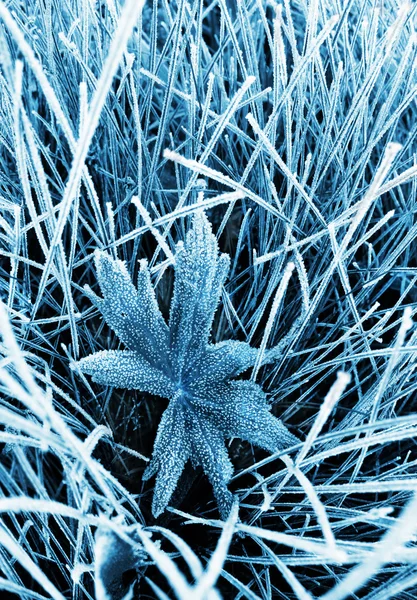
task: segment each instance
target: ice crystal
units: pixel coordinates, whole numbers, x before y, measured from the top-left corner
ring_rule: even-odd
[[[220,300],[222,287],[228,275],[230,260],[228,255],[219,253],[217,242],[206,215],[201,211],[195,215],[192,227],[184,243],[178,242],[175,257],[175,282],[168,326],[159,310],[146,261],[142,261],[136,289],[124,263],[102,252],[96,252],[96,269],[103,298],[99,298],[88,288],[88,295],[127,349],[102,351],[78,361],[79,368],[99,383],[127,389],[135,389],[169,399],[169,404],[162,417],[155,442],[152,459],[144,474],[145,480],[157,474],[152,507],[154,516],[160,515],[168,505],[186,463],[190,459],[194,466],[201,465],[212,485],[221,515],[227,517],[232,503],[232,495],[227,486],[234,470],[225,443],[226,438],[241,438],[272,453],[299,442],[270,411],[266,395],[258,384],[251,380],[234,380],[238,376],[256,363],[258,351],[247,343],[230,340],[214,344],[210,342],[212,323]],[[264,363],[273,359],[273,352],[266,352],[263,359]]]

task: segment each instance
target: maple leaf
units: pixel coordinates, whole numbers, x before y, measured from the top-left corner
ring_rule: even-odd
[[[136,288],[124,264],[97,250],[95,257],[98,280],[103,296],[99,297],[88,288],[87,293],[106,321],[128,349],[102,351],[86,357],[77,363],[82,372],[91,375],[96,382],[122,388],[139,390],[170,399],[159,425],[151,461],[144,474],[145,480],[157,474],[152,509],[154,516],[160,515],[167,506],[187,461],[201,466],[211,482],[221,515],[226,519],[234,499],[227,486],[234,470],[224,441],[228,438],[241,438],[272,453],[299,442],[271,412],[266,395],[255,381],[233,379],[255,364],[258,351],[247,343],[230,340],[215,344],[210,343],[211,328],[229,268],[230,258],[225,254],[219,255],[217,242],[206,215],[201,211],[194,216],[193,226],[186,236],[186,240],[177,244],[175,259],[175,280],[168,325],[159,310],[146,261],[142,261]],[[273,349],[265,354],[263,364],[272,361],[276,354]]]

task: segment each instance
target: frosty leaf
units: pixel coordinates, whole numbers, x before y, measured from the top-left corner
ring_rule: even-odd
[[[77,363],[81,371],[92,376],[93,380],[99,383],[125,389],[135,389],[154,394],[159,396],[166,397],[173,393],[174,388],[170,379],[161,371],[154,367],[149,363],[139,354],[135,352],[127,350],[110,350],[96,353],[81,360]]]
[[[222,396],[218,403],[219,407],[214,414],[214,418],[221,429],[227,437],[238,437],[272,453],[299,443],[298,438],[289,432],[279,419],[272,415],[264,393],[259,385],[251,381],[231,381],[223,385]]]
[[[259,385],[252,381],[228,381],[219,383],[209,388],[204,389],[203,393],[196,393],[192,400],[192,405],[201,417],[213,423],[223,434],[225,438],[238,437],[271,452],[275,452],[289,446],[299,444],[298,438],[289,432],[279,419],[271,414],[269,405],[265,394]]]
[[[95,260],[99,284],[104,298],[94,302],[108,324],[127,347],[144,355],[151,364],[161,365],[161,360],[168,350],[168,328],[159,310],[150,279],[149,271],[145,262],[142,262],[138,278],[137,290],[132,282],[125,265],[122,261],[114,259],[102,252],[96,252]]]
[[[170,323],[171,346],[173,353],[176,373],[180,376],[184,365],[192,356],[194,361],[205,348],[208,340],[214,316],[220,297],[221,287],[227,275],[230,261],[228,255],[223,255],[219,258],[216,238],[211,231],[211,226],[203,212],[195,215],[194,226],[187,234],[185,244],[179,244],[176,257],[175,283],[170,315]]]
[[[217,241],[203,211],[194,215],[193,226],[186,236],[185,244],[178,243],[175,259],[175,280],[168,329],[158,308],[146,264],[142,263],[136,291],[123,263],[99,253],[96,260],[99,282],[105,299],[101,299],[91,292],[87,292],[106,320],[130,350],[122,351],[104,351],[83,359],[78,364],[83,372],[91,375],[96,382],[130,389],[136,389],[169,398],[169,404],[160,422],[151,462],[143,475],[146,480],[157,474],[152,507],[154,516],[160,515],[168,505],[187,460],[201,466],[211,482],[221,515],[227,519],[234,498],[227,486],[234,471],[225,444],[227,438],[238,437],[273,452],[299,442],[270,411],[263,390],[253,381],[230,381],[255,364],[258,351],[245,342],[227,341],[212,345],[209,339],[215,313],[229,266],[229,256],[219,255]]]
[[[124,574],[128,571],[135,568],[140,562],[141,557],[134,551],[132,545],[123,540],[111,530],[104,527],[99,527],[95,536],[95,594],[96,600],[133,600],[133,584],[127,584],[124,580]]]
[[[184,415],[181,407],[178,402],[172,401],[162,416],[154,446],[153,456],[151,461],[144,474],[144,480],[148,479],[158,472],[155,487],[152,509],[155,516],[161,514],[167,505],[176,487],[179,478],[190,455],[190,450],[185,427]]]
[[[198,418],[196,414],[190,413],[188,416],[193,452],[192,457],[194,462],[202,466],[212,485],[222,518],[227,519],[233,503],[233,496],[227,487],[227,485],[233,473],[233,466],[229,458],[222,433],[210,420]]]
[[[237,376],[242,373],[255,364],[257,354],[258,350],[243,342],[229,340],[213,345],[208,345],[205,353],[197,363],[187,370],[186,375],[189,381],[190,388],[197,391],[208,388],[222,380]]]

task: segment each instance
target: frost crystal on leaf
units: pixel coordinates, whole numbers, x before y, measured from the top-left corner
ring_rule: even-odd
[[[187,234],[185,243],[178,242],[175,259],[175,282],[168,327],[159,311],[146,261],[142,261],[136,289],[124,264],[102,252],[96,252],[97,273],[103,299],[88,290],[88,294],[107,322],[128,349],[120,351],[103,351],[87,357],[78,362],[80,369],[98,383],[147,392],[170,399],[169,404],[161,419],[151,461],[144,474],[145,480],[157,474],[152,509],[155,516],[160,515],[168,505],[187,460],[201,466],[211,482],[221,515],[226,519],[232,504],[232,496],[228,486],[233,470],[224,439],[238,437],[272,453],[299,442],[280,421],[272,415],[264,392],[256,382],[233,379],[255,364],[258,350],[243,342],[227,341],[216,344],[210,344],[211,328],[220,299],[222,286],[228,274],[230,260],[227,254],[219,255],[218,245],[208,220],[202,211],[195,215],[192,229]],[[265,353],[263,364],[273,359],[273,351]]]

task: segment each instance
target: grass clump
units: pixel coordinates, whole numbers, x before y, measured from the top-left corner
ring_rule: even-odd
[[[224,0],[179,2],[12,0],[0,3],[0,299],[0,444],[0,588],[3,594],[28,599],[215,598],[349,599],[380,600],[410,598],[415,592],[416,431],[416,330],[413,320],[417,277],[415,204],[416,190],[416,4],[392,1],[374,2]],[[224,434],[231,463],[213,473],[201,457],[178,472],[178,484],[162,502],[166,511],[151,509],[156,484],[144,476],[166,401],[158,387],[106,385],[99,371],[92,380],[82,372],[90,354],[127,352],[109,327],[113,314],[100,316],[95,256],[119,266],[136,285],[146,271],[149,290],[167,324],[172,305],[183,315],[182,335],[202,333],[181,356],[185,361],[203,345],[249,349],[245,369],[235,370],[236,385],[248,392],[243,409],[262,388],[262,401],[292,434],[283,448],[255,442],[252,416],[245,436],[230,428]],[[176,292],[180,246],[193,236],[200,218],[209,232],[186,265],[195,287]],[[144,321],[147,359],[158,361],[157,344]],[[213,272],[219,252],[230,256],[228,279]],[[212,457],[226,461],[223,438]],[[211,478],[223,519],[201,465]],[[201,279],[201,265],[212,275]]]

